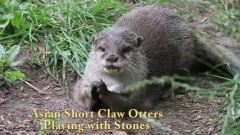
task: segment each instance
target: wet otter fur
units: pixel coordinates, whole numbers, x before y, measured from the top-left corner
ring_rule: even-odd
[[[170,10],[156,6],[150,5],[151,6],[138,7],[119,18],[117,22],[110,27],[107,28],[92,38],[92,46],[86,66],[84,74],[81,80],[76,83],[74,90],[74,100],[81,108],[89,111],[92,110],[97,110],[103,107],[109,107],[113,111],[127,111],[132,108],[140,110],[145,110],[151,108],[155,99],[164,96],[169,89],[166,87],[154,85],[135,91],[127,90],[127,86],[141,80],[150,78],[154,76],[160,77],[166,75],[181,74],[187,71],[190,71],[193,60],[191,56],[196,55],[198,48],[195,42],[195,38],[185,19]]]

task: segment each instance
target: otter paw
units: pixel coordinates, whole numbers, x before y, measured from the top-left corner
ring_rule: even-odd
[[[104,95],[107,95],[108,91],[109,92],[105,83],[101,80],[100,82],[93,82],[92,86],[92,90],[91,93],[93,98],[96,99],[102,99],[100,98]]]
[[[105,95],[109,93],[109,92],[105,83],[101,80],[101,81],[97,88],[97,93],[101,95],[99,96],[104,95]]]
[[[103,89],[108,91],[106,84],[101,80],[99,86],[98,84],[98,88]]]
[[[103,95],[107,95],[109,93],[108,89],[102,88],[97,88],[97,93]]]
[[[97,88],[94,84],[91,89],[91,95],[93,100],[98,101],[99,99],[99,95],[97,91]]]

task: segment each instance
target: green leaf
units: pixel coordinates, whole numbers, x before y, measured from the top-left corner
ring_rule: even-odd
[[[11,79],[9,80],[15,81],[16,80],[16,76],[13,75],[13,72],[5,72],[6,78]]]
[[[5,50],[4,47],[0,44],[0,61],[5,54]]]
[[[7,21],[1,24],[0,23],[0,28],[4,28],[9,24],[10,20],[7,20]]]
[[[235,109],[233,108],[231,109],[236,111],[232,111],[232,115],[233,121],[238,122],[236,121],[240,119],[240,104],[237,105],[239,106]]]
[[[222,87],[232,86],[236,83],[235,82],[234,80],[231,80],[227,81],[221,84]]]
[[[6,53],[8,55],[7,59],[8,57],[8,61],[12,61],[16,56],[19,52],[20,50],[20,46],[19,45],[15,45],[11,47]]]
[[[6,3],[10,0],[0,0],[0,7],[3,8],[5,4]]]
[[[184,15],[188,15],[192,13],[192,12],[184,10],[180,11],[179,10],[179,15],[183,16]]]
[[[70,56],[71,55],[70,51],[63,51],[59,53],[60,55],[65,56]]]
[[[117,3],[109,2],[103,2],[99,4],[92,9],[92,13],[94,14],[98,12],[102,12],[105,8],[114,7],[118,6],[117,5]]]
[[[24,75],[23,73],[19,71],[15,71],[14,73],[13,71],[13,75],[14,75],[18,78],[24,78],[25,77],[25,73]]]
[[[19,78],[24,78],[25,76],[22,72],[18,71],[13,71],[15,72],[5,72],[6,77],[12,81],[14,81]]]
[[[7,65],[8,61],[5,55],[4,58],[3,56],[0,62],[4,67]]]
[[[3,15],[2,20],[7,19],[5,20],[9,19],[10,19],[10,20],[14,18],[14,15],[11,13]]]
[[[23,11],[17,11],[16,13],[15,11],[14,17],[11,22],[14,27],[18,27],[18,26],[21,22],[22,21],[22,17]]]

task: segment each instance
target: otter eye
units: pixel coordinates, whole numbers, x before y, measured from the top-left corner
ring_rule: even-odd
[[[105,47],[104,49],[101,45],[98,49],[103,52],[105,52]]]
[[[131,47],[127,47],[123,49],[122,48],[122,53],[127,53],[131,51],[133,49]]]

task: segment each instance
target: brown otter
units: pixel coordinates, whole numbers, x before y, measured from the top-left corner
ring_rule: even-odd
[[[139,109],[145,109],[150,107],[153,97],[154,96],[162,97],[167,90],[159,86],[152,86],[136,91],[127,90],[127,86],[141,80],[150,78],[153,76],[158,76],[178,74],[190,69],[193,62],[190,56],[196,54],[197,47],[194,40],[194,36],[186,21],[182,17],[167,9],[152,5],[150,6],[138,7],[119,18],[119,20],[113,25],[103,30],[103,31],[92,38],[92,46],[86,66],[84,75],[80,81],[78,81],[74,89],[74,99],[84,110],[92,110],[102,102],[110,107],[112,111],[127,111],[132,108]]]

